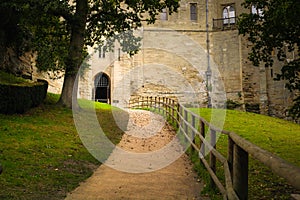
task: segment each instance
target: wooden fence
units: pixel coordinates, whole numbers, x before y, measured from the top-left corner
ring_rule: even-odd
[[[139,97],[129,101],[129,108],[143,108],[154,109],[165,116],[169,121],[177,126],[179,131],[184,134],[185,138],[191,143],[192,151],[197,151],[199,158],[209,173],[212,181],[222,194],[224,199],[248,199],[248,170],[249,154],[251,156],[271,169],[276,174],[286,179],[288,183],[300,191],[300,168],[289,163],[277,156],[253,144],[234,133],[229,131],[219,129],[218,127],[215,127],[200,116],[192,112],[176,101],[176,100],[164,97]],[[228,139],[228,143],[227,158],[217,151],[216,140],[218,133],[226,135]],[[216,163],[217,159],[222,164],[225,178],[225,184],[222,184],[216,174]],[[209,157],[208,162],[205,158],[207,148],[209,151]],[[209,134],[210,142],[205,139],[205,133]],[[199,138],[200,144],[197,144],[196,138]]]

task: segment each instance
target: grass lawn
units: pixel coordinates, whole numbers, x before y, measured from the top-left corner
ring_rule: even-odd
[[[296,166],[300,167],[300,125],[298,124],[275,118],[257,114],[232,110],[227,110],[225,122],[223,129],[235,132],[239,135],[256,145],[275,154]],[[290,193],[300,193],[288,185],[283,179],[272,173],[269,169],[250,157],[249,172],[249,199],[291,199]],[[227,136],[223,135],[219,139],[217,143],[217,148],[226,158],[227,152]],[[209,122],[211,113],[210,109],[202,108],[204,109],[200,109],[201,116]],[[209,179],[207,173],[197,163],[196,167],[201,175]],[[222,167],[219,163],[218,168],[218,176],[223,179]],[[191,109],[194,113],[199,113],[199,109]],[[194,155],[192,160],[197,161],[196,156]],[[218,196],[214,196],[213,199],[218,199]]]
[[[37,84],[32,81],[28,79],[26,79],[19,77],[14,76],[16,75],[11,74],[1,71],[0,72],[0,84],[7,85],[13,85],[22,86],[27,85],[25,86]]]
[[[0,162],[3,168],[3,172],[0,176],[0,199],[59,199],[63,199],[67,193],[77,187],[79,183],[89,177],[92,173],[100,164],[96,159],[92,157],[83,145],[78,135],[73,121],[72,110],[65,108],[56,106],[55,103],[58,99],[58,95],[48,94],[47,98],[44,104],[22,115],[0,115]],[[111,109],[116,109],[104,104],[96,103],[97,115],[102,127],[107,135],[115,144],[119,142],[123,133],[114,122]],[[89,103],[82,101],[82,105],[89,105]],[[123,115],[128,115],[124,111]]]

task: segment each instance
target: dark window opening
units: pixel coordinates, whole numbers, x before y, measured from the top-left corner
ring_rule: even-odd
[[[94,82],[95,90],[94,88],[95,97],[95,101],[106,103],[110,103],[110,80],[108,76],[104,73],[101,73],[97,75]]]
[[[98,50],[99,52],[99,58],[105,58],[106,54],[105,56],[106,52],[106,46],[99,46]]]
[[[270,74],[273,79],[274,76],[273,69],[271,67],[270,69]]]
[[[197,3],[191,3],[190,6],[190,19],[193,21],[197,21]]]

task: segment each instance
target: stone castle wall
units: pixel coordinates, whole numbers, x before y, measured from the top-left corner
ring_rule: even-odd
[[[105,58],[93,56],[90,62],[91,70],[87,72],[89,78],[82,82],[79,93],[83,98],[93,99],[94,83],[95,76],[101,72],[105,72],[111,79],[111,102],[117,106],[125,106],[133,96],[167,96],[175,98],[184,103],[206,105],[208,92],[206,87],[207,55],[207,42],[205,0],[181,0],[178,12],[171,15],[165,20],[158,16],[158,21],[153,25],[146,25],[141,29],[137,31],[139,36],[143,37],[141,49],[137,55],[131,57],[120,51],[116,47],[115,51]],[[213,19],[222,18],[222,11],[225,6],[232,5],[235,9],[237,16],[243,12],[250,12],[241,7],[242,0],[223,0],[213,1],[209,0],[208,22],[210,59],[210,63],[213,74],[211,91],[212,101],[216,104],[230,100],[240,104],[239,109],[281,117],[285,117],[285,111],[291,104],[292,95],[284,86],[284,81],[274,81],[275,74],[279,72],[281,64],[277,62],[273,68],[256,67],[248,60],[251,44],[243,37],[239,35],[235,26],[215,29]],[[190,3],[197,4],[197,20],[190,20]]]
[[[240,59],[241,50],[240,47],[240,36],[239,38],[238,33],[235,29],[234,31],[230,31],[214,32],[212,35],[212,56],[217,65],[222,77],[224,84],[228,100],[232,100],[240,103],[244,103],[243,89],[242,84],[243,80],[242,79],[242,67]]]

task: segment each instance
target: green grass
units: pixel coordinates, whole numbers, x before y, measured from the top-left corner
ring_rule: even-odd
[[[37,84],[36,83],[28,79],[25,79],[21,77],[18,77],[12,74],[6,73],[2,71],[0,71],[0,84],[7,85],[26,86],[31,85]]]
[[[92,174],[93,170],[97,168],[100,164],[94,157],[92,157],[83,145],[77,133],[73,120],[72,111],[66,108],[60,107],[54,104],[58,99],[58,95],[48,94],[46,102],[42,105],[22,115],[0,115],[0,162],[3,167],[3,172],[0,176],[0,199],[63,199],[67,193],[76,188],[80,182],[84,180]],[[107,135],[114,143],[118,143],[121,138],[123,133],[114,122],[110,106],[96,103],[98,120],[101,121],[101,125]],[[120,110],[119,112],[126,116],[127,114]]]
[[[88,109],[96,109],[109,110],[113,109],[114,110],[118,110],[118,108],[114,107],[112,107],[108,104],[97,102],[87,100],[83,99],[78,99],[78,102],[81,108]]]
[[[300,125],[295,123],[280,119],[258,114],[246,112],[231,110],[227,110],[226,113],[225,123],[223,129],[234,132],[247,140],[260,147],[271,152],[292,163],[300,167]],[[209,109],[203,108],[200,112],[203,117],[209,121],[210,121],[211,113]]]
[[[300,167],[300,125],[280,119],[252,113],[231,110],[227,110],[225,122],[223,129],[234,132],[256,145],[275,154],[289,162],[299,167]],[[259,162],[251,158],[250,157],[249,172],[249,199],[290,199],[290,193],[297,193],[297,191],[287,184],[283,179],[272,173],[269,169]],[[196,155],[191,155],[192,160],[195,162],[195,168],[204,179],[209,183],[209,177],[208,175],[199,162]],[[227,136],[221,135],[217,143],[217,148],[226,158],[227,152]],[[200,112],[202,117],[209,121],[211,116],[211,110],[206,108],[202,109],[190,109],[197,114]],[[217,173],[222,182],[224,182],[223,168],[220,163],[217,163]],[[212,195],[212,199],[220,199],[219,195]],[[208,192],[212,194],[217,194],[215,193],[211,193],[210,188],[206,188],[204,192]]]

